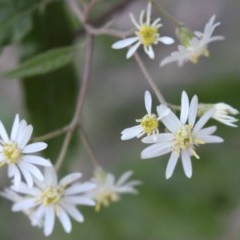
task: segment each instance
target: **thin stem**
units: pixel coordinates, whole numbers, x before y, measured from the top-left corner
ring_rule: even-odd
[[[114,30],[109,28],[113,21],[109,21],[109,18],[114,14],[122,10],[129,4],[137,0],[125,0],[121,3],[115,5],[107,11],[100,16],[101,17],[94,20],[95,21],[89,22],[88,19],[89,9],[86,7],[84,12],[75,0],[67,0],[69,6],[75,14],[76,16],[83,24],[84,29],[80,31],[79,31],[78,35],[80,35],[85,31],[93,35],[108,35],[120,38],[124,38],[131,34],[134,31],[123,32]],[[102,27],[97,27],[97,26],[101,26]],[[103,26],[100,25],[102,24]]]
[[[99,166],[97,159],[94,154],[93,151],[93,149],[90,143],[89,139],[85,130],[81,124],[80,122],[78,125],[79,127],[81,138],[82,141],[88,154],[93,165],[95,169]]]
[[[69,129],[66,134],[63,143],[62,147],[57,160],[55,166],[56,171],[58,171],[62,164],[66,154],[74,130],[78,123],[82,110],[85,97],[89,80],[92,61],[93,51],[93,36],[89,34],[87,34],[87,39],[86,58],[85,65],[84,67],[82,81],[77,101],[77,104],[73,118],[69,126]]]
[[[68,131],[69,127],[70,126],[66,126],[62,128],[51,132],[46,134],[39,137],[33,138],[32,141],[37,141],[37,142],[41,141],[45,141],[59,136],[63,134]]]
[[[157,2],[153,0],[154,1],[152,1],[155,6],[159,12],[169,20],[175,25],[177,26],[175,27],[180,27],[182,24],[178,21],[164,8],[158,3]]]
[[[142,72],[145,77],[145,78],[154,92],[160,103],[164,104],[168,104],[167,103],[165,99],[160,91],[154,81],[151,77],[148,70],[147,69],[138,53],[135,53],[134,55],[135,59],[138,64],[138,65]]]

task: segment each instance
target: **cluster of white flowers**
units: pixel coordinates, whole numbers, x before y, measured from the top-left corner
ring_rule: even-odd
[[[4,190],[0,195],[13,202],[12,211],[16,212],[21,211],[29,217],[32,226],[37,226],[43,229],[46,236],[50,235],[53,230],[56,216],[58,218],[66,232],[70,233],[72,229],[70,218],[71,217],[78,222],[83,222],[83,216],[76,206],[81,205],[96,206],[97,209],[102,203],[107,206],[106,201],[114,201],[118,199],[120,194],[125,193],[136,193],[134,186],[138,185],[140,181],[133,181],[127,182],[128,178],[131,176],[132,172],[127,172],[115,183],[113,174],[107,174],[105,178],[100,179],[96,177],[91,181],[81,183],[76,181],[83,175],[78,172],[67,175],[58,182],[57,174],[54,167],[49,160],[34,154],[46,148],[47,144],[43,142],[32,143],[27,145],[32,135],[33,127],[27,124],[25,120],[20,121],[18,113],[14,121],[10,136],[9,137],[2,122],[0,120],[0,166],[8,165],[8,176],[12,179],[12,185]],[[43,167],[43,174],[36,165]],[[115,197],[108,200],[108,194]]]
[[[141,153],[141,158],[143,159],[152,158],[164,155],[171,152],[171,155],[167,165],[166,174],[167,179],[171,177],[180,156],[185,174],[189,179],[192,175],[192,170],[191,155],[198,159],[200,158],[195,149],[200,145],[208,143],[221,143],[223,139],[212,134],[217,130],[216,126],[204,127],[210,118],[215,119],[229,126],[237,126],[232,123],[238,121],[233,117],[228,115],[229,113],[234,114],[238,114],[237,110],[226,104],[220,103],[207,108],[203,108],[203,104],[199,104],[197,96],[195,95],[190,102],[188,97],[185,91],[182,92],[180,118],[178,118],[172,110],[167,106],[162,104],[157,107],[157,117],[151,114],[151,102],[152,102],[150,93],[146,90],[145,97],[145,103],[148,114],[145,116],[149,116],[147,124],[143,120],[139,126],[128,128],[122,131],[122,140],[125,140],[141,136],[145,133],[149,135],[142,139],[142,142],[151,145],[145,148]],[[166,129],[164,133],[159,133],[158,120],[162,122]],[[200,107],[202,113],[200,118],[198,121],[197,118]],[[146,124],[148,127],[144,127]]]
[[[79,182],[82,174],[78,172],[69,174],[58,181],[57,173],[51,161],[36,154],[47,148],[47,144],[43,142],[28,143],[31,139],[33,127],[27,124],[25,120],[20,120],[18,113],[14,120],[10,135],[9,136],[3,124],[0,120],[0,167],[8,165],[7,175],[11,180],[11,185],[0,193],[0,195],[12,202],[12,212],[23,212],[29,219],[32,226],[36,226],[43,229],[44,235],[49,236],[53,231],[56,218],[58,218],[65,232],[70,233],[72,229],[71,218],[80,223],[85,220],[77,205],[95,206],[96,211],[100,210],[101,206],[107,206],[112,202],[118,201],[122,194],[137,194],[136,186],[142,183],[137,180],[129,180],[133,173],[132,171],[124,172],[117,181],[113,174],[107,172],[100,167],[96,167],[93,178],[89,181]],[[145,91],[144,103],[147,114],[136,120],[137,124],[121,131],[121,140],[128,140],[139,137],[144,144],[149,144],[141,153],[141,159],[147,159],[161,156],[169,153],[170,157],[166,169],[166,178],[169,179],[172,175],[179,159],[181,160],[184,172],[188,178],[192,178],[192,157],[199,159],[200,155],[197,150],[200,145],[211,143],[220,143],[224,140],[220,137],[213,134],[218,130],[216,126],[205,126],[211,118],[229,126],[236,127],[237,120],[233,115],[239,114],[238,110],[225,103],[207,104],[199,103],[196,95],[190,100],[186,92],[182,91],[181,100],[181,106],[175,106],[167,103],[156,106],[156,112],[152,111],[152,97],[149,91]],[[161,18],[151,19],[153,5],[149,2],[146,10],[141,11],[138,23],[132,13],[129,17],[136,28],[134,36],[115,42],[111,47],[115,49],[129,48],[126,55],[127,59],[133,56],[141,44],[145,52],[151,60],[156,57],[152,46],[161,43],[168,45],[172,44],[176,41],[172,37],[160,35],[159,30],[162,26]],[[180,43],[178,50],[162,60],[160,67],[175,61],[180,66],[189,61],[197,63],[200,56],[209,57],[208,46],[210,42],[224,40],[224,36],[212,36],[216,27],[220,25],[220,22],[215,23],[215,15],[210,18],[202,33],[198,31],[194,32],[184,26],[178,27],[177,36]],[[174,113],[180,109],[180,117]]]
[[[205,27],[203,32],[197,31],[193,32],[184,26],[180,26],[177,30],[177,36],[181,44],[178,47],[178,51],[173,52],[170,56],[165,58],[161,61],[160,66],[163,66],[169,63],[177,61],[179,67],[180,66],[189,61],[197,63],[200,56],[208,57],[209,55],[208,44],[214,41],[224,40],[224,36],[212,36],[213,33],[216,27],[220,25],[220,22],[214,23],[216,17],[214,14],[207,23]],[[127,59],[133,56],[133,55],[142,44],[145,52],[149,58],[153,59],[155,58],[155,54],[153,49],[153,45],[156,45],[160,42],[167,45],[173,44],[175,42],[173,38],[168,36],[160,36],[159,28],[163,26],[160,22],[161,18],[157,18],[151,22],[152,4],[148,2],[146,14],[144,10],[141,11],[139,19],[139,24],[135,19],[132,13],[130,13],[130,18],[132,22],[136,28],[135,36],[131,37],[115,42],[112,46],[113,49],[121,49],[126,47],[130,47],[127,53],[126,57]]]
[[[151,145],[145,148],[141,153],[141,159],[151,158],[171,153],[166,172],[166,178],[170,178],[172,175],[179,158],[181,158],[185,175],[190,178],[192,175],[192,168],[191,157],[200,158],[195,149],[200,145],[210,143],[221,143],[223,139],[212,134],[218,129],[214,126],[204,127],[210,118],[214,119],[229,126],[236,127],[236,123],[237,119],[230,115],[235,115],[239,113],[236,109],[225,103],[209,104],[198,103],[198,99],[195,95],[190,102],[187,94],[183,91],[181,100],[180,117],[179,119],[172,110],[180,110],[170,105],[162,105],[157,106],[157,113],[152,113],[152,99],[150,93],[146,90],[144,98],[147,114],[135,121],[140,124],[124,129],[121,133],[121,139],[126,140],[143,137],[142,142]],[[180,66],[189,61],[197,63],[200,56],[209,57],[209,53],[208,46],[210,42],[223,40],[224,36],[213,36],[214,29],[221,24],[215,21],[216,17],[214,14],[205,26],[203,32],[197,31],[193,31],[184,25],[178,22],[177,37],[180,43],[178,50],[161,61],[160,67],[175,61]],[[111,47],[115,49],[130,47],[125,58],[130,58],[136,51],[142,44],[146,54],[153,60],[155,56],[152,45],[160,43],[169,44],[175,43],[172,37],[160,37],[159,28],[163,26],[160,22],[160,18],[151,21],[152,5],[150,1],[147,6],[147,10],[140,13],[139,24],[131,13],[130,17],[136,28],[135,36],[131,37],[115,42]],[[160,132],[161,123],[165,128],[165,132]],[[174,20],[175,25],[177,20]]]

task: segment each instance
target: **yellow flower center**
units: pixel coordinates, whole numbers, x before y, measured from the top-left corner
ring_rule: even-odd
[[[56,205],[61,201],[62,197],[62,195],[63,189],[58,187],[47,187],[42,193],[39,199],[43,206],[47,206],[51,204],[56,204]]]
[[[203,48],[197,51],[193,51],[190,56],[189,58],[190,60],[191,61],[196,64],[198,63],[198,58],[202,55],[206,57],[209,57],[210,54],[208,50],[209,49]]]
[[[204,144],[204,142],[200,139],[196,139],[193,135],[192,130],[192,126],[187,124],[183,126],[176,132],[174,142],[174,151],[179,154],[180,150],[185,150],[189,148],[194,156],[198,159],[200,158],[194,149],[194,144]]]
[[[140,38],[141,43],[145,46],[151,45],[157,42],[158,36],[159,36],[158,32],[158,28],[154,27],[152,27],[148,25],[144,24],[146,25],[142,25],[138,32],[137,33],[137,34]]]
[[[99,190],[99,191],[96,196],[96,203],[95,210],[98,211],[100,210],[101,206],[102,205],[106,207],[110,205],[111,202],[115,202],[115,201],[119,200],[119,195],[115,192],[109,189],[103,189]]]
[[[7,162],[11,164],[16,164],[20,159],[22,155],[22,153],[18,147],[16,143],[12,142],[8,143],[7,143],[3,145],[3,154],[5,157]]]
[[[136,120],[137,122],[141,122],[140,123],[143,128],[145,133],[147,134],[151,134],[155,132],[157,133],[158,131],[158,123],[159,125],[157,118],[155,114],[151,114],[151,115],[148,114],[146,115],[141,119],[140,120]]]

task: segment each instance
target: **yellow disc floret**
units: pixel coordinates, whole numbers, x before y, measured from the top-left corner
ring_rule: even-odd
[[[198,159],[199,159],[199,157],[197,153],[195,152],[194,148],[194,144],[204,144],[204,142],[202,140],[198,139],[195,138],[192,131],[192,126],[187,124],[186,124],[180,128],[176,133],[175,135],[174,146],[174,151],[177,153],[179,153],[181,149],[182,150],[190,149],[192,154]]]
[[[8,143],[7,143],[3,145],[3,151],[2,151],[4,156],[7,163],[14,164],[19,163],[17,162],[21,159],[22,153],[20,149],[19,149],[16,143],[12,142]]]
[[[110,189],[107,189],[103,188],[99,190],[95,198],[96,202],[95,210],[98,211],[100,210],[101,206],[102,205],[106,207],[110,205],[111,202],[114,202],[119,200],[119,195],[114,191]]]
[[[140,124],[143,128],[145,133],[148,134],[152,134],[156,132],[157,134],[158,130],[158,122],[157,118],[155,114],[150,114],[152,115],[146,114],[148,115],[145,115],[142,119],[138,120],[135,121],[140,122]]]
[[[145,46],[151,45],[157,42],[157,40],[159,36],[158,32],[158,28],[154,27],[145,24],[141,26],[141,27],[137,33],[138,37],[139,36],[141,43]]]
[[[56,205],[61,201],[62,197],[62,195],[63,189],[58,187],[47,187],[42,193],[39,198],[39,200],[42,204],[42,205],[46,207],[47,206],[51,204],[56,204]]]

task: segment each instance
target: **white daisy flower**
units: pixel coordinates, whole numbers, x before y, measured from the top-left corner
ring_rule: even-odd
[[[143,136],[144,134],[151,135],[155,138],[156,134],[160,133],[159,132],[158,128],[160,119],[165,116],[171,111],[167,109],[158,116],[157,115],[152,113],[152,99],[151,95],[149,91],[146,91],[144,96],[145,108],[147,112],[147,113],[143,118],[135,120],[137,121],[135,122],[141,123],[137,125],[129,128],[124,129],[121,133],[122,134],[121,139],[124,140],[128,140],[136,137],[138,138]]]
[[[152,45],[155,45],[161,42],[168,45],[174,43],[174,40],[170,37],[166,36],[160,37],[160,35],[158,29],[163,26],[160,22],[161,18],[158,18],[151,23],[151,18],[152,4],[148,3],[147,7],[146,16],[145,18],[145,11],[143,10],[140,15],[138,24],[131,12],[130,17],[130,19],[137,29],[136,33],[135,31],[136,36],[117,41],[112,46],[113,49],[120,49],[131,46],[128,51],[126,57],[128,60],[135,53],[140,46],[142,44],[145,52],[149,57],[149,58],[154,59],[155,56]]]
[[[213,112],[212,118],[226,125],[233,127],[237,127],[237,125],[235,124],[233,124],[239,120],[234,117],[229,115],[236,115],[240,112],[238,110],[229,105],[225,103],[217,103],[215,104],[199,104],[198,113],[199,114],[201,114],[212,108],[215,109],[214,114]]]
[[[220,25],[220,22],[214,23],[215,19],[215,15],[214,14],[206,25],[203,32],[195,31],[193,37],[187,41],[187,44],[178,46],[178,51],[171,53],[172,54],[161,61],[160,66],[163,66],[169,63],[177,61],[178,66],[182,66],[185,63],[189,61],[196,63],[198,62],[198,58],[203,55],[203,56],[207,57],[209,56],[208,45],[210,43],[214,41],[224,40],[224,36],[212,36],[213,32],[214,31],[216,27]]]
[[[120,178],[116,181],[114,175],[110,173],[107,173],[100,168],[96,168],[98,169],[95,172],[94,177],[92,180],[93,183],[96,184],[96,188],[91,192],[89,192],[89,196],[96,201],[96,208],[95,206],[96,211],[99,211],[102,205],[106,207],[107,206],[112,202],[118,201],[120,199],[120,195],[128,193],[132,194],[136,194],[138,192],[135,188],[135,186],[139,185],[141,182],[137,180],[129,181],[128,181],[130,177],[131,177],[133,173],[132,171],[128,171],[122,174]]]
[[[46,148],[47,144],[43,142],[32,143],[27,145],[27,144],[31,137],[33,129],[32,125],[28,125],[24,119],[20,121],[18,113],[14,121],[11,132],[10,137],[8,135],[2,122],[0,120],[0,166],[7,164],[8,166],[8,176],[13,179],[13,183],[16,185],[21,182],[21,173],[30,188],[33,184],[33,176],[42,182],[44,179],[42,174],[40,171],[35,165],[46,166],[51,166],[51,162],[47,160],[42,157],[33,155],[33,154],[42,150]]]
[[[3,197],[9,200],[14,203],[22,202],[22,201],[26,199],[26,197],[24,197],[11,189],[8,188],[1,192],[0,195]],[[31,210],[33,209],[27,209],[22,212],[29,217],[32,226],[37,226],[41,228],[42,226],[42,221],[36,221],[36,219],[33,219],[33,213],[35,212]]]
[[[87,192],[95,188],[95,184],[89,182],[72,184],[81,177],[81,173],[73,173],[68,175],[61,179],[59,183],[58,182],[56,173],[54,167],[45,168],[44,177],[45,177],[43,183],[34,178],[35,186],[29,189],[29,186],[22,182],[17,186],[12,186],[12,189],[23,195],[24,199],[15,203],[12,208],[13,211],[23,211],[30,210],[34,213],[32,213],[33,224],[41,222],[43,223],[44,233],[47,236],[51,234],[53,230],[55,222],[55,216],[57,216],[66,232],[70,234],[72,227],[70,216],[74,219],[79,222],[83,222],[84,220],[83,216],[80,212],[76,207],[76,205],[84,205],[93,206],[96,204],[93,200],[86,196]]]
[[[197,146],[201,144],[212,143],[218,143],[223,142],[223,139],[217,136],[212,135],[216,130],[215,126],[204,128],[203,127],[213,114],[214,109],[207,111],[196,123],[196,119],[198,107],[198,99],[196,95],[194,96],[189,105],[189,100],[187,94],[183,91],[181,99],[181,108],[180,119],[171,111],[169,114],[162,118],[163,123],[170,132],[158,134],[156,142],[152,145],[144,149],[141,154],[141,158],[145,159],[160,156],[171,152],[171,155],[167,165],[166,174],[167,179],[171,177],[172,175],[179,157],[181,157],[182,163],[185,174],[189,179],[192,175],[192,169],[191,156],[194,155],[198,159],[200,158],[195,150]],[[160,115],[162,111],[165,111],[166,106],[160,105],[157,109]],[[148,137],[143,139],[143,143],[153,143],[152,139]]]

